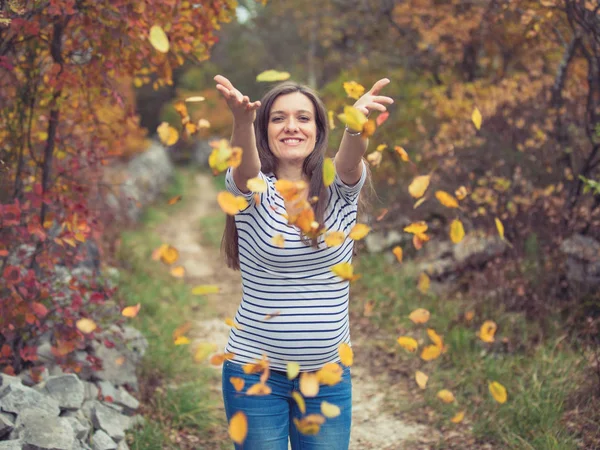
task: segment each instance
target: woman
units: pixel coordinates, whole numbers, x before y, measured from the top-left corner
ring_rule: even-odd
[[[223,241],[228,266],[241,270],[243,295],[236,317],[237,327],[231,329],[226,351],[235,354],[235,358],[224,362],[222,381],[227,420],[238,411],[244,412],[248,421],[248,434],[243,444],[244,450],[287,450],[289,437],[292,449],[346,450],[349,446],[351,417],[351,388],[350,367],[343,367],[342,381],[332,386],[321,385],[316,396],[305,398],[306,411],[303,415],[291,392],[299,391],[299,376],[290,381],[286,375],[287,362],[298,363],[302,372],[315,372],[328,363],[339,362],[338,347],[343,343],[350,344],[348,313],[349,282],[334,275],[329,268],[339,263],[352,261],[353,241],[347,237],[341,245],[327,248],[321,236],[307,238],[284,218],[290,207],[273,186],[277,180],[304,181],[310,188],[302,193],[304,200],[311,199],[316,221],[330,231],[348,232],[356,223],[358,196],[367,176],[367,167],[362,161],[368,142],[357,133],[346,129],[334,161],[336,170],[335,182],[327,187],[323,185],[322,168],[328,141],[327,110],[316,94],[307,87],[289,82],[279,84],[266,93],[262,100],[253,102],[241,93],[224,76],[216,75],[215,80],[233,115],[234,123],[231,144],[243,148],[241,165],[226,172],[226,186],[229,191],[248,200],[248,207],[233,217],[228,215]],[[323,400],[341,409],[340,416],[326,420],[315,435],[300,433],[297,420],[309,414],[320,414]],[[365,114],[374,111],[383,112],[393,100],[378,93],[390,80],[381,79],[353,105]],[[242,366],[262,359],[265,354],[271,371],[267,383],[272,393],[262,396],[246,395],[247,389],[260,382],[260,373],[246,374]],[[248,180],[256,177],[264,181],[267,187],[256,202],[247,185]],[[244,387],[238,392],[230,381],[232,377],[244,379]]]

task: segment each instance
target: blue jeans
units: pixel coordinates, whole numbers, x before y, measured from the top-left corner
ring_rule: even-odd
[[[261,374],[245,374],[242,365],[226,360],[223,367],[222,382],[225,409],[228,422],[237,411],[242,411],[246,414],[248,422],[248,434],[242,446],[235,444],[235,450],[288,450],[288,436],[293,450],[347,450],[349,446],[351,422],[352,386],[350,368],[344,366],[342,381],[333,386],[320,385],[318,396],[310,398],[305,396],[306,414],[321,414],[321,402],[326,401],[338,406],[341,410],[341,414],[333,419],[326,418],[325,423],[321,425],[319,433],[315,435],[305,435],[298,432],[292,418],[299,418],[303,416],[291,394],[293,390],[299,392],[299,377],[290,381],[284,372],[271,370],[269,378],[266,383],[272,390],[271,394],[264,396],[249,396],[245,394],[248,388],[259,382]],[[243,389],[237,392],[229,380],[233,376],[246,380]]]

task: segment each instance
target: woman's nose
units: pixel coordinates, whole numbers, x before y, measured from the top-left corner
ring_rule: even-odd
[[[286,128],[286,130],[290,132],[294,132],[297,131],[298,127],[296,122],[294,119],[290,119],[287,123]]]

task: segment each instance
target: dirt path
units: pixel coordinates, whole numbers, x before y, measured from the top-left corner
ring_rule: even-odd
[[[169,221],[157,230],[164,242],[172,245],[180,251],[180,263],[186,268],[186,281],[193,285],[202,284],[215,284],[220,286],[221,293],[207,296],[208,304],[192,319],[194,326],[190,333],[193,343],[215,343],[220,350],[226,345],[229,328],[223,321],[224,317],[234,317],[241,297],[240,274],[227,268],[217,249],[213,246],[201,245],[201,236],[200,223],[201,218],[221,213],[216,201],[216,190],[209,175],[195,174],[193,191],[188,193],[187,203],[189,207],[178,211]],[[353,421],[350,450],[392,450],[408,448],[406,444],[409,438],[423,433],[424,427],[407,424],[384,410],[384,399],[390,395],[388,384],[383,375],[369,372],[367,360],[368,356],[359,353],[352,368],[353,376]],[[352,333],[353,346],[359,347],[366,338],[358,333]],[[219,376],[215,376],[215,383],[212,390],[220,392]],[[221,405],[223,423],[225,427],[225,415]],[[218,367],[216,375],[221,373]]]

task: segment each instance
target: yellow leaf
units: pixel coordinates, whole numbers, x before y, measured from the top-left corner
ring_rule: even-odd
[[[271,242],[275,245],[280,248],[284,248],[285,244],[285,239],[283,235],[282,234],[278,234],[274,236],[273,236],[271,240]]]
[[[463,200],[467,195],[467,190],[464,186],[460,186],[455,192],[455,195],[458,200]]]
[[[122,311],[122,316],[127,317],[131,318],[136,317],[141,307],[140,303],[136,304],[138,305],[125,307]]]
[[[376,129],[376,124],[374,120],[370,119],[368,119],[366,123],[363,125],[362,134],[362,138],[367,138],[371,137],[374,133]]]
[[[215,175],[225,170],[230,167],[234,168],[240,166],[243,152],[242,147],[231,147],[229,142],[225,139],[221,139],[216,141],[211,141],[210,145],[213,149],[208,159],[209,165]]]
[[[424,294],[428,292],[430,285],[430,279],[427,274],[423,272],[423,273],[420,274],[417,286],[418,290]]]
[[[223,191],[218,194],[217,199],[219,205],[223,211],[229,215],[234,215],[238,213],[242,210],[248,207],[248,203],[244,197],[238,196],[237,197],[231,193],[227,191]]]
[[[210,359],[210,364],[217,366],[221,365],[226,360],[230,360],[234,358],[236,354],[230,353],[218,353],[213,355],[212,355]]]
[[[377,152],[381,152],[387,148],[387,144],[381,144],[377,146],[376,149]]]
[[[336,231],[332,232],[328,232],[325,236],[324,239],[325,244],[329,247],[334,247],[342,244],[344,241],[346,237],[344,233],[340,231]]]
[[[197,126],[199,129],[210,128],[211,126],[210,122],[208,120],[204,119],[200,119],[198,122]]]
[[[167,146],[172,146],[177,142],[179,138],[179,134],[177,130],[171,126],[166,122],[162,122],[157,129],[157,133],[161,142]]]
[[[380,152],[375,151],[367,155],[367,161],[374,167],[378,167],[380,164],[382,160],[382,153]]]
[[[334,118],[334,111],[329,110],[328,112],[328,116],[329,128],[332,130],[336,128]]]
[[[415,198],[419,198],[423,196],[429,185],[430,181],[430,175],[422,175],[414,178],[410,185],[408,189],[411,196]]]
[[[364,126],[368,121],[367,117],[363,113],[357,109],[351,106],[345,105],[343,113],[338,115],[338,118],[348,126],[351,130],[356,132],[363,131]]]
[[[272,70],[267,70],[260,73],[256,78],[256,82],[265,82],[284,81],[290,78],[290,74],[287,72]]]
[[[410,161],[409,156],[405,149],[401,146],[395,146],[394,149],[396,152],[404,162],[408,162]]]
[[[149,40],[152,46],[158,51],[162,53],[167,53],[169,50],[169,41],[167,35],[161,27],[157,25],[153,25],[150,30],[149,36]]]
[[[252,178],[247,181],[247,187],[250,191],[259,193],[263,193],[267,191],[267,185],[265,181],[259,177],[254,177],[256,178]]]
[[[174,342],[175,345],[186,345],[190,343],[190,339],[184,336],[180,336],[176,338]]]
[[[361,276],[353,274],[353,268],[351,264],[344,262],[345,263],[340,263],[330,268],[333,273],[344,280],[353,281],[357,280]]]
[[[359,240],[365,237],[369,232],[371,228],[367,225],[363,224],[356,224],[351,230],[349,234],[349,237],[354,240]]]
[[[168,200],[168,205],[173,205],[179,202],[182,198],[181,194],[173,197]]]
[[[183,336],[192,328],[192,322],[190,321],[186,321],[181,325],[174,330],[172,334],[173,340],[176,340],[178,337]]]
[[[464,228],[462,222],[458,219],[454,219],[451,224],[450,229],[450,237],[453,243],[458,243],[464,238],[465,234]]]
[[[272,391],[270,387],[265,384],[261,383],[257,383],[247,389],[246,393],[247,395],[251,395],[262,396],[271,394]]]
[[[497,326],[495,322],[487,320],[481,325],[479,335],[480,339],[485,342],[490,343],[494,342],[494,336],[497,329]]]
[[[293,380],[297,377],[300,370],[300,365],[296,362],[288,362],[287,365],[287,377],[289,380]]]
[[[233,319],[229,317],[225,318],[225,324],[231,327],[233,327],[239,330],[243,329],[242,328],[239,324],[235,323]]]
[[[91,319],[87,318],[82,318],[76,321],[76,326],[78,330],[85,334],[88,334],[94,331],[97,327],[96,323]]]
[[[201,96],[193,96],[185,99],[185,102],[201,102],[205,100],[205,97]]]
[[[482,117],[481,113],[477,107],[473,110],[471,118],[474,124],[478,131],[481,127],[482,121]]]
[[[427,197],[421,197],[421,198],[417,200],[413,206],[413,209],[415,209],[417,208],[427,200]]]
[[[446,389],[442,389],[437,393],[437,397],[445,403],[451,403],[455,401],[455,398],[452,392]]]
[[[353,362],[353,351],[351,347],[347,344],[346,343],[342,343],[338,348],[338,352],[342,363],[346,366],[352,366]]]
[[[318,434],[320,429],[320,425],[324,423],[326,418],[321,415],[317,414],[310,414],[300,419],[294,417],[293,421],[297,429],[301,434],[308,435],[314,435]]]
[[[416,370],[415,375],[415,379],[418,385],[421,389],[425,389],[428,381],[428,377],[424,372]]]
[[[286,202],[291,202],[297,200],[301,197],[303,193],[308,187],[307,183],[303,181],[298,181],[294,182],[284,179],[275,181],[275,188],[280,194]]]
[[[334,181],[335,175],[335,168],[333,160],[330,158],[325,158],[323,165],[323,182],[326,187],[331,185]]]
[[[429,320],[430,316],[430,312],[427,310],[423,308],[418,308],[411,312],[409,316],[410,320],[417,324],[421,324],[425,323]]]
[[[159,247],[162,250],[159,256],[162,262],[168,265],[175,263],[179,258],[179,253],[177,249],[169,245]]]
[[[306,413],[306,406],[305,401],[301,394],[297,391],[292,391],[292,396],[296,402],[298,406],[301,413],[304,414]]]
[[[421,222],[416,222],[409,225],[404,228],[403,231],[414,234],[423,234],[428,229],[428,225],[423,221],[419,221]]]
[[[475,312],[471,310],[467,311],[466,311],[464,315],[466,321],[469,322],[474,318]]]
[[[427,328],[427,333],[432,342],[441,349],[443,350],[443,338],[439,335],[438,335],[436,331],[430,328],[428,330]]]
[[[398,246],[395,246],[392,251],[393,253],[396,257],[398,262],[401,263],[402,263],[403,256],[403,252],[402,247]]]
[[[196,347],[193,359],[196,362],[200,362],[206,359],[209,355],[217,350],[217,345],[209,343],[201,343]]]
[[[435,195],[439,202],[444,206],[450,208],[458,208],[458,201],[450,194],[444,191],[440,190],[439,190],[437,191],[436,191]]]
[[[333,404],[326,401],[321,402],[321,411],[323,415],[327,418],[334,418],[340,415],[341,411],[339,407],[338,406]]]
[[[219,293],[221,291],[220,290],[219,286],[213,285],[199,285],[194,287],[191,291],[193,295],[203,295]]]
[[[400,336],[397,340],[398,344],[406,350],[412,353],[416,352],[418,345],[417,341],[414,338],[406,336]]]
[[[170,274],[174,277],[179,278],[183,278],[185,275],[185,268],[182,266],[175,266],[177,267],[172,267],[170,270]]]
[[[229,423],[228,431],[230,436],[233,441],[239,445],[243,443],[247,435],[248,427],[246,415],[241,411],[237,411],[232,417]]]
[[[345,82],[343,83],[343,87],[348,97],[351,98],[358,100],[364,93],[365,92],[365,88],[361,85],[358,83],[354,81],[349,81],[351,82]]]
[[[459,423],[463,421],[465,414],[465,410],[458,412],[449,420],[454,423]]]
[[[502,404],[506,402],[507,398],[507,392],[505,387],[501,384],[495,381],[489,383],[489,390],[494,399],[498,402]]]
[[[428,361],[433,360],[439,357],[441,353],[441,348],[437,346],[433,345],[428,345],[422,350],[421,357],[423,360]]]
[[[238,377],[233,377],[232,375],[229,380],[233,386],[236,391],[238,392],[242,390],[244,386],[245,382],[246,381],[242,378]]]
[[[326,363],[320,370],[316,372],[319,383],[325,385],[332,386],[341,382],[342,377],[343,373],[343,368],[339,364],[335,363]]]
[[[501,238],[502,239],[504,240],[505,239],[504,232],[504,227],[501,221],[497,218],[495,218],[495,222],[498,233]]]
[[[312,372],[302,372],[300,375],[300,384],[299,382],[300,391],[304,397],[314,397],[318,394],[319,390],[319,384],[318,379],[316,373]]]

